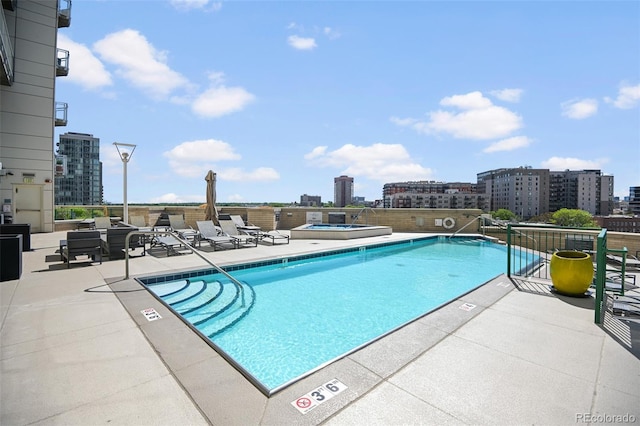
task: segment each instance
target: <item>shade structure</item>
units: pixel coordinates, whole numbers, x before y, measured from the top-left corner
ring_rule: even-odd
[[[205,220],[212,220],[214,224],[219,225],[217,208],[215,204],[216,202],[216,174],[210,169],[205,178],[207,182],[206,193],[206,201],[205,216]]]

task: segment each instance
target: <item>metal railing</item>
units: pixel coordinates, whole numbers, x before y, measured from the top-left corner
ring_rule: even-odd
[[[135,235],[141,235],[145,236],[150,235],[157,235],[170,236],[188,248],[192,253],[196,255],[222,274],[238,287],[241,294],[242,302],[242,306],[245,306],[245,300],[244,287],[241,282],[236,279],[220,267],[196,251],[189,243],[189,242],[169,231],[130,231],[125,238],[125,279],[129,279],[130,276],[129,271],[129,258],[130,238]]]
[[[378,214],[370,207],[363,207],[355,216],[352,216],[352,220],[351,225],[354,225],[358,220],[364,211],[365,215],[365,225],[369,225],[368,215],[368,211],[370,211],[374,213],[374,214]]]
[[[517,224],[507,224],[507,247],[512,256],[507,256],[507,276],[518,275],[515,271],[523,270],[519,266],[530,264],[532,257],[537,256],[541,257],[540,267],[533,271],[527,271],[527,276],[545,279],[550,279],[549,271],[546,264],[552,254],[557,251],[568,250],[574,250],[583,251],[595,256],[596,250],[594,246],[597,235],[600,229],[590,228],[571,228],[549,225]]]

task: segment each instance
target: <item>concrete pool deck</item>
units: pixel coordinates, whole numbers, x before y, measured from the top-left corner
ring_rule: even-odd
[[[242,425],[477,424],[560,424],[640,422],[640,323],[608,314],[602,326],[593,323],[593,298],[567,298],[550,293],[545,283],[511,280],[502,275],[472,292],[371,345],[332,364],[268,399],[185,325],[133,280],[124,280],[124,260],[90,263],[77,260],[68,270],[57,253],[64,232],[31,235],[32,251],[24,253],[22,279],[0,283],[2,325],[0,331],[0,425],[53,424],[195,425],[200,424]],[[293,240],[287,245],[254,247],[214,252],[204,247],[200,252],[220,265],[397,239],[415,238],[417,234],[395,234],[356,240]],[[164,257],[149,255],[130,259],[131,277],[207,267],[196,255]],[[291,403],[336,378],[347,388],[303,415]],[[163,318],[149,322],[141,310],[153,307]]]

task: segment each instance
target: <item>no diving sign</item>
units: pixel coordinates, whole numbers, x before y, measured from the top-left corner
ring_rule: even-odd
[[[291,403],[297,410],[303,414],[305,414],[321,404],[327,401],[343,391],[348,387],[335,378],[329,382],[313,390],[291,402]]]
[[[156,312],[154,308],[148,308],[141,311],[141,313],[146,317],[148,321],[152,321],[157,320],[162,318],[159,313]]]

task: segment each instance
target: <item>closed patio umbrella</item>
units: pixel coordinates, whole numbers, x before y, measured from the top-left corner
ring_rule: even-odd
[[[216,174],[211,169],[207,174],[205,178],[207,182],[206,197],[205,220],[212,220],[214,224],[219,225],[218,218],[218,214],[216,206]]]

